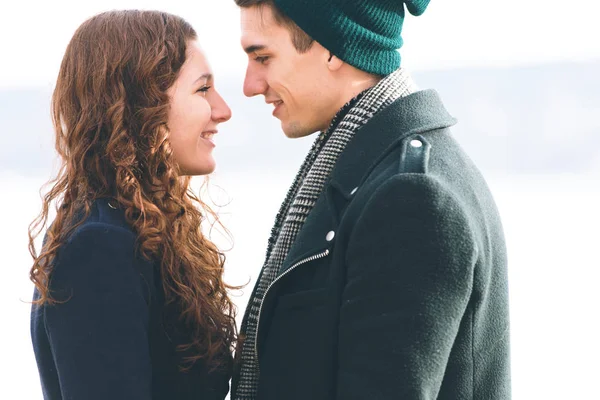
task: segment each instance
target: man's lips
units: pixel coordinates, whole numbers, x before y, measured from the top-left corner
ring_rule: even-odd
[[[284,104],[283,101],[279,100],[275,101],[269,101],[266,103],[271,104],[274,106],[273,115],[279,110],[280,106]]]

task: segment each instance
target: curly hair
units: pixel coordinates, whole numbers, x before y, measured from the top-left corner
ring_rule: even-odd
[[[173,304],[178,311],[180,320],[192,332],[188,344],[179,346],[189,367],[202,358],[215,367],[221,364],[222,355],[233,348],[236,339],[235,308],[229,297],[229,290],[238,288],[225,284],[222,278],[225,257],[201,230],[201,225],[209,213],[218,221],[217,216],[189,189],[190,177],[180,176],[169,143],[167,120],[169,98],[166,92],[174,83],[185,61],[188,42],[196,39],[196,33],[184,19],[164,12],[129,10],[102,13],[87,20],[77,29],[66,50],[52,97],[52,117],[56,138],[55,147],[61,159],[61,167],[55,179],[49,182],[51,188],[43,197],[42,211],[29,227],[29,249],[34,261],[30,271],[30,278],[39,292],[38,305],[54,303],[49,288],[53,260],[68,237],[90,213],[92,203],[99,198],[110,198],[122,209],[128,222],[137,235],[136,250],[141,256],[160,265],[166,304]],[[47,225],[50,205],[56,202],[56,218],[46,231],[45,242],[39,254],[35,251],[34,240]]]

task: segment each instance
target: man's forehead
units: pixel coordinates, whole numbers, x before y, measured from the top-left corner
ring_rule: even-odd
[[[278,27],[270,7],[262,5],[263,6],[254,6],[241,9],[241,24],[242,42],[245,39],[255,40],[261,37],[269,36],[274,33],[273,30]]]
[[[241,47],[249,54],[259,51],[280,51],[292,45],[290,31],[283,25],[277,21],[270,6],[255,6],[241,9]]]

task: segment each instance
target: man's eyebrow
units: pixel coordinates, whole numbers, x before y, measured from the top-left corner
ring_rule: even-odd
[[[258,51],[263,50],[267,47],[264,45],[251,45],[246,47],[245,46],[244,51],[248,54]]]

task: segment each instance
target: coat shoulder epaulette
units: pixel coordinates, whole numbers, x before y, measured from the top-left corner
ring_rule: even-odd
[[[402,173],[427,173],[430,152],[431,150],[431,144],[422,136],[418,134],[414,135],[411,135],[405,138],[402,142],[401,148],[399,172]]]

